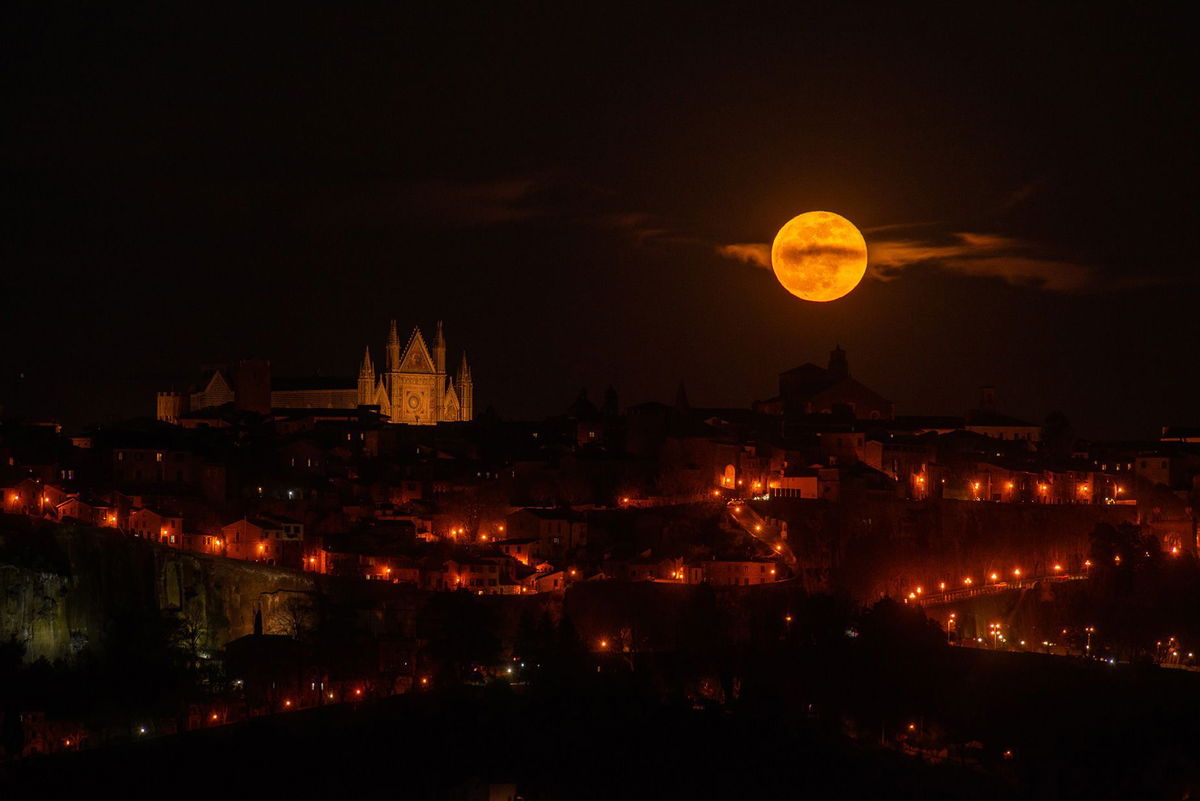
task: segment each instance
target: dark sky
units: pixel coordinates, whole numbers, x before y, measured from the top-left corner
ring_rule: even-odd
[[[286,4],[225,13],[157,3],[127,14],[96,4],[67,11],[33,3],[6,6],[2,44],[7,121],[0,135],[4,187],[2,383],[7,408],[84,421],[152,412],[152,390],[183,383],[200,364],[262,354],[280,375],[353,374],[365,343],[380,357],[389,317],[408,327],[444,318],[453,360],[465,345],[474,363],[477,403],[514,418],[561,411],[584,384],[597,396],[612,382],[624,403],[670,398],[682,378],[695,404],[742,406],[774,393],[777,372],[845,346],[854,375],[896,401],[900,413],[958,413],[974,403],[979,384],[996,384],[1005,410],[1037,420],[1061,408],[1084,436],[1154,436],[1162,423],[1200,423],[1196,359],[1200,293],[1193,266],[1197,125],[1191,32],[1161,9],[1056,11],[1015,4],[882,11],[831,2],[761,16],[741,10],[624,11],[607,4],[540,4],[506,10],[409,3],[312,14]],[[863,229],[873,258],[868,280],[843,300],[817,305],[792,298],[765,269],[719,254],[722,245],[766,243],[789,217],[812,208],[839,212]]]

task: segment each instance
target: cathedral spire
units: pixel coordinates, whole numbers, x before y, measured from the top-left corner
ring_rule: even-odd
[[[460,408],[460,419],[466,421],[473,420],[473,383],[465,350],[462,355],[458,374],[457,389]]]
[[[390,320],[390,326],[387,344],[387,368],[390,372],[399,370],[400,352],[400,344],[397,329],[397,324],[395,319]]]
[[[436,331],[433,348],[433,353],[436,372],[446,374],[446,345],[443,328],[443,322],[439,320],[436,327]]]
[[[357,385],[358,406],[372,405],[373,400],[373,393],[375,382],[375,371],[371,360],[368,346],[365,350],[359,373]]]

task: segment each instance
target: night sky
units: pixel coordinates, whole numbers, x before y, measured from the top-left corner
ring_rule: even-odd
[[[99,4],[67,10],[31,3],[6,5],[1,45],[7,115],[0,137],[4,184],[0,390],[8,410],[78,423],[153,412],[153,389],[184,386],[201,365],[255,354],[271,359],[276,375],[354,375],[366,343],[379,363],[390,317],[404,329],[444,319],[453,365],[465,346],[475,367],[476,405],[512,419],[562,411],[585,385],[597,399],[611,382],[625,404],[671,397],[682,379],[694,404],[740,406],[775,393],[777,372],[846,347],[854,376],[896,401],[898,414],[960,413],[975,403],[979,384],[996,384],[1003,410],[1037,421],[1061,408],[1084,437],[1155,437],[1161,424],[1200,424],[1196,354],[1200,293],[1192,255],[1197,173],[1193,32],[1161,9],[1052,11],[1032,6],[871,9],[830,2],[760,17],[737,8],[650,12],[570,3],[451,12],[440,2],[311,14],[288,4],[227,13],[160,3],[122,14]],[[872,255],[867,279],[847,298],[825,305],[796,300],[752,256],[791,216],[812,209],[837,211],[862,228]]]

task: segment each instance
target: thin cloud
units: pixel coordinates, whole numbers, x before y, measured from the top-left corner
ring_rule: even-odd
[[[640,212],[619,212],[580,218],[590,224],[602,228],[618,231],[631,237],[640,244],[699,245],[708,245],[703,240],[683,233],[654,215]]]
[[[882,280],[892,280],[909,268],[917,265],[978,277],[998,278],[1012,285],[1030,287],[1060,292],[1074,292],[1096,287],[1096,273],[1091,267],[1065,260],[1049,258],[1038,255],[1032,243],[1004,236],[966,232],[952,234],[948,242],[912,239],[874,241],[868,247],[872,274]]]
[[[1007,212],[1023,204],[1040,192],[1045,184],[1045,180],[1041,178],[1028,182],[1007,194],[1002,200],[999,206],[999,211],[1002,213]]]
[[[544,189],[544,184],[535,178],[515,178],[486,182],[460,183],[441,181],[431,181],[411,186],[406,193],[405,202],[420,214],[443,224],[469,226],[495,224],[527,220],[546,215],[545,209],[538,201],[538,193]]]
[[[921,222],[894,223],[876,226],[862,229],[864,234],[871,234],[899,230],[909,230],[919,228],[925,228],[943,224],[938,221],[925,221]]]
[[[1097,273],[1089,266],[1038,255],[1034,244],[1018,239],[991,234],[960,232],[942,240],[909,238],[905,239],[874,239],[868,243],[868,256],[871,275],[882,281],[894,280],[910,267],[921,266],[970,276],[1000,279],[1012,285],[1062,292],[1072,292],[1098,288]],[[715,246],[719,256],[753,266],[769,269],[771,265],[770,246],[766,243],[736,243]],[[874,232],[928,227],[929,223],[912,223],[868,229]]]
[[[771,270],[770,247],[767,243],[737,243],[717,246],[716,251],[721,256],[742,262],[749,265]]]

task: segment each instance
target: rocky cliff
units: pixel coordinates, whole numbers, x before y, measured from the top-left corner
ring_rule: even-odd
[[[67,658],[86,647],[102,647],[108,623],[114,616],[178,610],[196,631],[200,648],[215,649],[252,631],[255,612],[261,610],[265,621],[273,620],[273,612],[292,594],[315,592],[320,577],[274,567],[175,550],[124,535],[113,530],[44,523],[13,516],[0,516],[0,640],[14,638],[25,645],[26,660]]]

